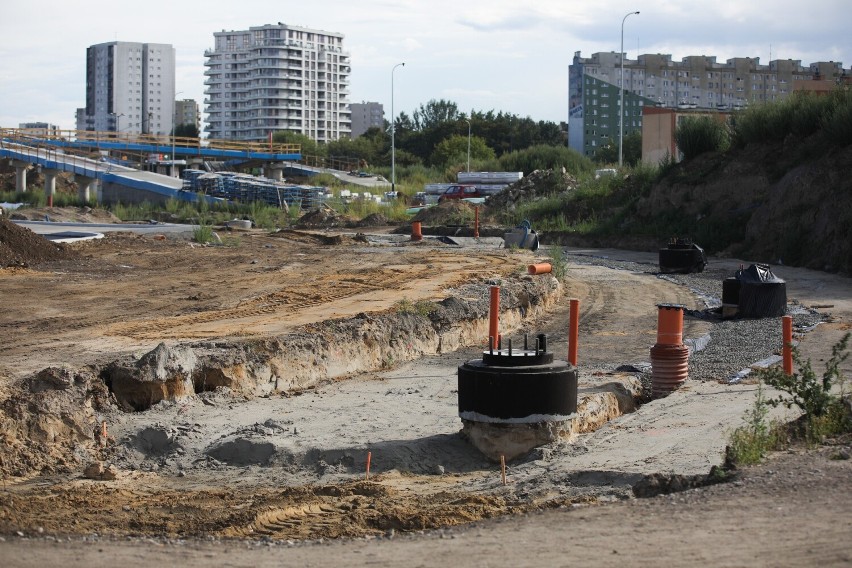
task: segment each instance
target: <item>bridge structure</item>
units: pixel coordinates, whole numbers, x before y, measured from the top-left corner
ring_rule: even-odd
[[[61,172],[73,173],[79,187],[79,199],[87,201],[91,199],[93,189],[100,181],[101,199],[126,203],[173,198],[184,200],[195,200],[195,194],[182,191],[183,181],[176,177],[179,165],[188,164],[201,166],[207,160],[237,160],[262,164],[267,178],[280,181],[288,164],[295,164],[301,157],[300,145],[289,144],[241,142],[165,136],[127,134],[116,132],[73,131],[36,129],[0,129],[0,158],[7,158],[16,170],[16,192],[27,192],[26,178],[28,169],[35,164],[45,174],[45,191],[49,205],[55,193],[56,175]],[[121,156],[124,152],[142,155],[169,155],[170,175],[163,175],[124,166],[107,157],[116,153]]]

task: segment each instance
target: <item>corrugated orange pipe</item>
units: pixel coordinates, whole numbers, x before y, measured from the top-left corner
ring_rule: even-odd
[[[688,377],[688,364],[689,350],[683,343],[683,314],[684,306],[672,304],[658,304],[658,322],[657,343],[651,348],[650,353],[652,368],[652,392],[654,396],[665,396],[678,389]]]
[[[489,323],[489,335],[490,341],[493,341],[493,345],[489,345],[489,348],[497,348],[499,341],[499,330],[498,328],[500,288],[499,286],[490,286],[490,300]]]
[[[569,363],[576,367],[578,359],[578,335],[579,313],[579,299],[570,299],[569,331],[568,359]]]
[[[544,274],[552,272],[552,265],[549,263],[539,263],[535,264],[528,265],[528,274],[533,275]]]
[[[418,241],[422,240],[422,227],[421,222],[415,220],[412,224],[412,228],[411,241]]]
[[[786,315],[782,317],[782,329],[783,345],[782,349],[783,365],[784,372],[788,375],[793,375],[792,339],[792,316]]]

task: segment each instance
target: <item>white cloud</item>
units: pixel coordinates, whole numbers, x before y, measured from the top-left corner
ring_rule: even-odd
[[[87,46],[111,40],[171,43],[177,51],[177,90],[186,98],[204,99],[204,50],[213,47],[213,32],[279,22],[343,33],[352,58],[351,101],[380,101],[389,112],[391,67],[406,60],[404,72],[396,71],[395,110],[410,112],[432,98],[455,98],[460,108],[505,111],[552,121],[566,120],[568,66],[575,50],[587,57],[596,51],[618,51],[622,17],[633,9],[642,11],[626,21],[624,43],[630,57],[639,52],[670,53],[676,61],[688,55],[715,55],[720,62],[735,56],[758,56],[767,63],[771,44],[773,58],[798,59],[806,64],[820,60],[843,61],[847,69],[852,65],[852,34],[848,34],[848,0],[813,0],[805,4],[792,0],[719,0],[708,5],[666,0],[603,0],[585,3],[545,0],[523,4],[513,0],[433,0],[427,3],[417,0],[316,0],[310,3],[282,3],[271,0],[242,0],[237,11],[233,2],[207,0],[201,9],[197,3],[150,0],[137,6],[104,0],[90,0],[84,4],[59,0],[30,0],[26,2],[7,2],[0,20],[0,93],[0,126],[14,126],[25,120],[48,120],[72,128],[75,109],[85,103],[85,54]]]

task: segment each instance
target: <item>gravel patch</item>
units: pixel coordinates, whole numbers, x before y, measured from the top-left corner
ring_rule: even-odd
[[[698,317],[712,325],[709,337],[699,342],[700,348],[691,353],[689,361],[689,378],[695,380],[724,380],[734,383],[746,376],[751,369],[769,366],[778,362],[782,348],[781,323],[780,318],[742,319],[722,320],[713,310],[721,306],[722,281],[733,274],[723,270],[710,268],[701,273],[689,274],[659,274],[657,263],[636,262],[586,255],[567,254],[566,259],[571,263],[608,267],[613,269],[647,273],[688,288],[705,303],[707,309],[701,312],[688,312],[685,317]],[[815,310],[805,308],[796,302],[788,302],[787,313],[793,317],[794,337],[805,333],[824,320],[824,315]]]

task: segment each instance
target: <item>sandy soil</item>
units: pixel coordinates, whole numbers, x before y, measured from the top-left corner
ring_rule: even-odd
[[[454,369],[480,351],[469,347],[298,391],[255,397],[236,397],[225,391],[207,392],[133,414],[103,407],[95,413],[110,424],[104,458],[117,466],[116,480],[84,480],[79,467],[29,479],[8,479],[0,498],[0,558],[10,567],[79,562],[90,565],[160,561],[183,564],[306,565],[345,561],[380,565],[456,563],[475,565],[538,565],[572,559],[594,565],[715,563],[772,565],[837,564],[850,561],[849,530],[850,483],[849,440],[819,452],[781,456],[729,483],[651,499],[634,500],[631,487],[653,472],[701,477],[722,460],[726,435],[753,402],[754,386],[691,381],[681,390],[571,440],[545,447],[509,465],[508,484],[502,485],[499,470],[459,437]],[[305,232],[288,232],[272,236],[256,233],[225,236],[225,247],[198,247],[182,236],[148,237],[116,235],[80,246],[82,260],[0,272],[0,294],[16,303],[0,313],[0,328],[7,337],[0,365],[4,388],[48,366],[82,367],[148,351],[161,342],[244,340],[279,336],[307,323],[387,310],[402,300],[438,299],[462,284],[518,274],[533,257],[528,253],[481,247],[454,248],[430,241],[418,245],[387,237],[373,244]],[[630,384],[631,375],[614,371],[618,365],[645,362],[655,334],[657,302],[701,305],[687,290],[652,275],[571,264],[560,300],[549,313],[520,323],[514,334],[546,332],[559,357],[565,353],[568,296],[581,298],[581,386],[589,393],[612,383]],[[817,360],[826,358],[833,341],[849,328],[852,294],[848,279],[811,271],[786,269],[789,296],[832,312],[835,319],[803,338],[802,353]],[[689,322],[685,336],[703,335],[707,322]],[[602,251],[610,256],[649,261],[648,254]],[[372,476],[364,480],[367,451],[372,453]],[[315,539],[355,538],[320,547]],[[447,528],[498,517],[495,521],[454,529]]]

